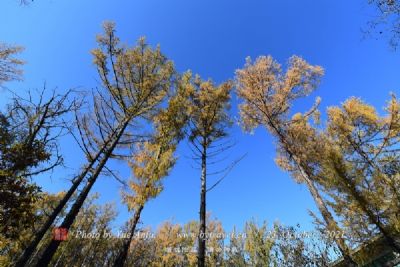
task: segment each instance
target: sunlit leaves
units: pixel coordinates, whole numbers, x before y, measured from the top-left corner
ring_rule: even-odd
[[[247,59],[244,68],[236,71],[237,95],[245,101],[239,105],[240,110],[241,122],[245,129],[251,130],[260,125],[271,127],[271,121],[279,122],[287,120],[289,109],[293,101],[309,94],[314,90],[319,83],[320,78],[323,74],[323,69],[319,66],[314,66],[309,64],[299,57],[294,56],[289,60],[287,72],[283,73],[280,65],[270,56],[262,56],[252,62],[250,58]]]

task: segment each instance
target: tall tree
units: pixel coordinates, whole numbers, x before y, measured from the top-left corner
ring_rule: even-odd
[[[272,57],[261,56],[253,64],[249,57],[244,68],[236,71],[237,87],[237,95],[245,101],[239,106],[240,110],[241,121],[245,129],[250,131],[258,126],[264,126],[269,132],[275,136],[278,142],[278,154],[281,159],[284,158],[295,166],[294,173],[299,182],[305,183],[309,190],[328,228],[333,231],[341,231],[330,210],[329,210],[315,183],[314,176],[308,167],[306,153],[304,154],[293,138],[291,127],[296,120],[289,117],[290,109],[295,100],[308,95],[315,90],[323,73],[323,69],[319,66],[314,66],[309,64],[301,58],[294,56],[289,60],[289,65],[287,71],[283,75],[281,67]],[[350,250],[342,237],[337,237],[335,240],[349,266],[357,266],[350,254]],[[313,108],[303,116],[310,116],[314,114],[315,108]]]
[[[84,179],[89,175],[86,185],[82,189],[60,227],[69,229],[73,222],[89,192],[111,157],[117,157],[115,151],[137,141],[136,135],[144,135],[143,131],[139,132],[138,124],[149,119],[166,98],[172,84],[174,73],[173,63],[164,57],[159,48],[153,49],[148,46],[144,39],[140,39],[136,47],[130,48],[121,45],[115,34],[114,23],[105,23],[105,34],[98,37],[99,48],[92,51],[94,63],[97,68],[104,90],[98,91],[93,102],[93,111],[92,116],[85,116],[78,120],[78,126],[81,137],[81,147],[85,151],[88,162],[80,174],[74,179],[71,187],[27,249],[22,255],[18,266],[23,266],[31,255],[44,234],[50,227],[54,220]],[[52,240],[38,262],[38,266],[46,266],[49,262],[60,244],[60,241]]]
[[[309,170],[314,174],[315,180],[330,198],[329,204],[335,211],[341,221],[347,241],[354,246],[360,246],[371,240],[371,236],[382,235],[394,250],[398,252],[399,198],[399,176],[398,168],[400,160],[398,156],[399,116],[399,105],[394,95],[386,108],[387,116],[379,116],[374,107],[366,104],[358,98],[351,98],[344,102],[341,107],[329,107],[328,112],[328,119],[326,127],[320,130],[311,124],[306,117],[301,114],[296,115],[291,127],[292,136],[306,160]],[[286,160],[280,164],[287,170],[297,170]],[[357,256],[359,261],[363,263],[363,259]]]
[[[344,102],[341,107],[332,107],[328,109],[328,119],[327,126],[323,134],[326,146],[325,157],[320,157],[321,169],[327,179],[324,184],[335,201],[332,203],[336,211],[344,217],[344,223],[351,232],[351,236],[360,238],[363,242],[367,241],[374,232],[381,233],[395,251],[400,252],[400,247],[398,243],[400,217],[398,212],[400,208],[399,173],[400,160],[398,150],[400,131],[400,106],[394,94],[386,107],[387,116],[380,116],[373,106],[367,104],[357,98],[351,98]]]
[[[159,144],[147,142],[148,143],[141,144],[134,157],[132,164],[135,180],[130,181],[129,185],[133,192],[135,192],[134,195],[125,195],[125,200],[128,204],[129,210],[133,210],[134,215],[130,223],[129,237],[127,239],[124,243],[120,253],[113,266],[124,266],[128,255],[129,249],[133,239],[137,225],[139,221],[141,213],[147,201],[157,196],[162,190],[162,183],[161,178],[165,177],[174,163],[173,153],[175,148],[174,146],[168,147],[164,147]]]
[[[227,129],[231,123],[228,113],[230,97],[232,86],[232,82],[226,82],[216,87],[211,80],[203,81],[198,75],[188,81],[188,90],[191,92],[190,97],[190,103],[189,112],[190,116],[189,123],[189,140],[194,148],[195,157],[200,160],[201,168],[200,207],[200,224],[198,242],[199,242],[198,253],[198,267],[205,267],[206,237],[206,207],[207,177],[207,159],[217,154],[226,149],[223,144],[216,149],[214,145],[223,138],[227,136]]]
[[[99,105],[95,107],[95,123],[99,132],[95,132],[90,128],[84,128],[86,140],[81,143],[89,156],[91,147],[96,147],[107,142],[107,133],[114,135],[111,144],[106,146],[105,154],[101,156],[98,164],[90,176],[87,183],[82,190],[60,226],[69,230],[73,222],[89,192],[103,169],[109,158],[114,156],[114,149],[120,146],[125,147],[129,144],[138,140],[132,140],[133,135],[145,134],[137,130],[137,125],[142,120],[148,120],[157,111],[158,107],[166,98],[170,89],[174,72],[173,65],[161,53],[159,48],[154,50],[147,46],[144,39],[140,39],[137,46],[129,50],[119,45],[119,41],[115,34],[114,25],[109,23],[105,25],[105,35],[98,37],[100,48],[93,51],[94,61],[98,69],[100,77],[108,94],[108,98],[100,93]],[[52,240],[38,262],[38,266],[47,265],[58,248],[60,241]],[[114,125],[118,125],[116,129]]]
[[[124,194],[124,199],[128,206],[129,210],[133,210],[134,216],[130,223],[130,235],[124,243],[121,252],[115,261],[114,266],[125,266],[129,248],[132,242],[143,208],[148,201],[158,196],[163,189],[162,178],[168,175],[169,171],[175,163],[174,152],[178,143],[184,136],[184,127],[187,121],[187,111],[188,93],[185,86],[178,84],[177,89],[174,96],[169,99],[167,107],[154,116],[155,132],[152,140],[138,145],[130,162],[131,167],[133,171],[133,178],[128,185],[134,194]]]

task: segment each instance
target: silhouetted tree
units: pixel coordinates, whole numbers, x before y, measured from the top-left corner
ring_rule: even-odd
[[[34,97],[30,93],[26,99],[14,94],[5,112],[0,114],[0,228],[0,232],[7,237],[16,237],[21,229],[33,223],[35,215],[32,206],[36,201],[41,188],[31,181],[32,177],[52,170],[64,162],[59,152],[59,137],[67,131],[63,119],[74,107],[74,102],[68,103],[70,91],[60,96],[54,90],[48,99],[44,96],[46,89],[38,93],[38,100],[34,101]]]

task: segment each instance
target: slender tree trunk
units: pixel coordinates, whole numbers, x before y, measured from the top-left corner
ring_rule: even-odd
[[[320,195],[314,183],[310,180],[306,174],[302,171],[306,184],[319,210],[325,222],[328,226],[328,229],[335,232],[339,232],[340,230],[330,211],[328,209],[324,201]],[[347,266],[359,266],[354,261],[350,255],[351,255],[350,251],[344,240],[339,233],[338,235],[334,234],[334,239],[340,251]]]
[[[144,207],[144,204],[141,204],[136,211],[133,218],[130,233],[129,239],[124,243],[121,251],[118,255],[115,261],[113,266],[116,267],[124,266],[125,265],[129,250],[129,248],[136,230],[136,227],[139,221],[141,214],[142,211]],[[163,150],[162,147],[160,147],[158,151],[156,157],[158,161]],[[151,185],[151,184],[150,180],[148,180],[145,188],[148,189]]]
[[[129,239],[125,242],[124,241],[123,247],[121,251],[118,255],[115,261],[113,266],[116,267],[121,267],[125,266],[127,257],[128,256],[129,248],[136,230],[136,227],[139,221],[144,205],[140,205],[135,214],[132,221],[132,226],[131,226]]]
[[[103,147],[95,156],[91,161],[84,169],[80,175],[74,178],[72,185],[65,195],[54,209],[51,214],[47,219],[45,223],[41,226],[38,232],[36,232],[31,242],[25,249],[17,261],[15,267],[21,267],[25,266],[29,259],[33,254],[39,243],[42,239],[47,231],[51,226],[54,222],[57,217],[63,209],[69,200],[85,177],[103,152],[106,145],[106,142]]]
[[[270,118],[269,121],[272,128],[275,132],[286,151],[294,161],[296,165],[300,171],[309,190],[325,222],[330,230],[340,231],[340,227],[334,219],[331,213],[327,207],[323,199],[319,193],[314,183],[311,178],[313,176],[308,173],[304,170],[302,163],[292,151],[289,145],[285,136],[282,132],[282,129],[277,126]],[[351,256],[351,252],[344,239],[338,235],[333,238],[339,249],[347,266],[351,267],[358,266]]]
[[[199,228],[198,247],[198,267],[204,267],[205,265],[206,240],[206,165],[207,151],[205,145],[203,145],[202,157],[201,168],[202,169],[201,176],[201,181],[200,204],[200,224]]]
[[[115,138],[112,142],[111,146],[107,150],[103,157],[100,161],[98,165],[85,186],[82,190],[60,226],[60,228],[64,228],[69,230],[75,219],[87,196],[91,189],[101,172],[119,141],[126,128],[128,124],[129,120],[126,120]],[[46,248],[43,254],[36,265],[38,267],[48,266],[52,258],[55,253],[61,242],[61,241],[52,239],[50,243]]]

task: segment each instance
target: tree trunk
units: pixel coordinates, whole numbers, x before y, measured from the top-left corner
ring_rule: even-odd
[[[25,266],[29,259],[32,255],[37,247],[37,246],[44,236],[47,231],[52,225],[59,214],[63,209],[80,184],[103,152],[105,147],[108,143],[105,143],[101,150],[100,150],[86,167],[80,175],[74,178],[72,185],[65,195],[60,201],[46,221],[40,228],[38,232],[34,235],[33,239],[29,245],[25,249],[17,261],[15,267],[21,267]]]
[[[139,221],[144,205],[140,205],[137,211],[136,211],[133,219],[129,238],[123,245],[122,251],[119,254],[113,265],[115,267],[121,267],[125,266],[126,260],[128,255],[129,249],[131,243],[136,230],[136,227]]]
[[[314,183],[307,176],[302,169],[301,171],[303,174],[304,180],[323,218],[328,227],[329,230],[334,232],[334,238],[335,242],[338,246],[339,249],[347,266],[359,266],[354,261],[350,255],[350,251],[344,240],[341,236],[340,229],[338,226],[331,213],[328,209],[318,191]],[[335,234],[338,233],[338,235]]]
[[[202,170],[201,177],[201,182],[200,205],[200,222],[198,242],[198,267],[204,267],[205,265],[206,240],[206,165],[207,151],[205,146],[203,144],[202,159],[201,166]]]
[[[128,255],[130,245],[132,241],[134,234],[136,230],[137,222],[138,224],[141,214],[141,213],[144,207],[144,203],[143,205],[142,203],[136,211],[133,219],[130,233],[129,240],[123,244],[123,247],[121,251],[118,255],[115,261],[113,266],[116,267],[124,266]],[[156,157],[158,161],[160,157],[160,156],[163,151],[164,150],[160,146]],[[151,185],[150,179],[146,184],[146,189],[147,189],[151,186],[150,183]]]
[[[337,223],[334,219],[331,213],[328,209],[323,199],[319,193],[314,183],[311,178],[313,176],[308,173],[304,170],[302,163],[292,151],[287,141],[287,137],[283,134],[283,130],[276,125],[270,118],[269,123],[272,128],[286,151],[294,161],[304,179],[305,182],[324,220],[328,227],[328,229],[340,232],[340,228]],[[350,250],[346,243],[344,239],[339,236],[334,236],[333,239],[337,245],[340,251],[347,266],[351,267],[358,266],[351,256]]]
[[[119,141],[126,128],[128,124],[129,120],[125,120],[124,124],[113,141],[110,148],[108,148],[105,154],[99,163],[94,172],[83,189],[78,196],[75,202],[59,227],[69,230],[76,217],[86,198],[89,192],[97,179]],[[50,243],[46,248],[43,254],[36,265],[38,267],[48,266],[52,258],[61,242],[61,241],[52,239]]]

